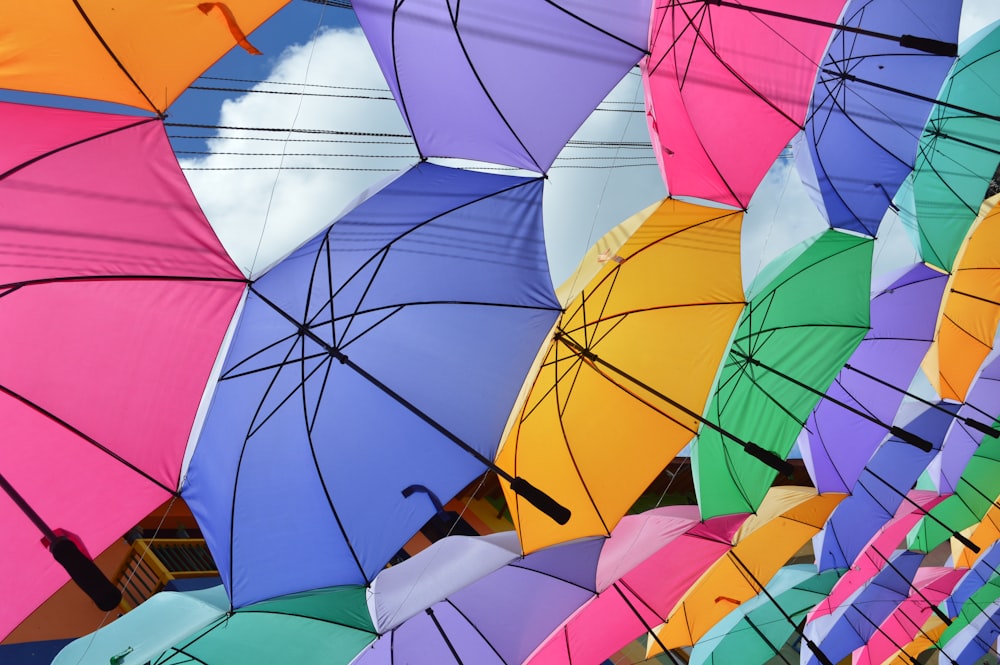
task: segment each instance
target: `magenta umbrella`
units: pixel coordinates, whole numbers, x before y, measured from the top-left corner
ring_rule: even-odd
[[[541,644],[527,661],[525,665],[596,665],[631,641],[666,621],[671,610],[698,578],[732,547],[732,540],[737,530],[747,518],[747,514],[726,515],[699,522],[697,506],[669,506],[622,518],[603,547],[597,570],[597,596],[587,602],[557,631]]]
[[[0,334],[0,417],[5,425],[0,451],[0,526],[4,534],[3,573],[0,577],[0,637],[5,635],[68,579],[68,569],[107,610],[118,601],[90,560],[176,492],[185,449],[219,349],[245,287],[244,277],[226,254],[201,211],[175,159],[160,120],[3,103],[0,107]]]
[[[746,209],[753,192],[782,149],[803,126],[817,70],[832,28],[797,19],[832,23],[843,8],[844,0],[816,0],[806,3],[789,0],[754,0],[752,11],[739,2],[692,2],[684,0],[666,0],[655,4],[650,30],[650,54],[641,64],[646,87],[647,115],[653,144],[670,193],[674,196],[692,196]]]

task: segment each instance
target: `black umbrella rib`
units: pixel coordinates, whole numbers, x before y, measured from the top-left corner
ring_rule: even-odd
[[[707,4],[739,9],[753,13],[766,15],[793,21],[815,25],[875,38],[896,42],[902,47],[915,49],[934,55],[953,57],[957,56],[957,44],[934,39],[904,34],[898,36],[844,24],[840,24],[763,8],[750,6],[735,2],[724,0],[704,0]]]
[[[43,407],[4,385],[0,384],[0,391],[17,400],[78,437],[100,451],[146,479],[172,496],[179,497],[179,492],[174,488],[168,487],[145,471],[141,469],[81,431],[69,423]]]
[[[635,50],[640,54],[649,55],[648,49],[638,46],[623,38],[585,19],[581,16],[560,5],[552,0],[543,0],[548,4],[569,16],[598,32],[618,42]]]
[[[673,653],[666,646],[655,632],[654,628],[646,621],[620,588],[617,581],[612,586],[633,614],[641,623],[647,634],[651,636],[657,644],[670,659],[674,665],[681,665]],[[633,593],[635,592],[629,589]]]
[[[754,443],[745,441],[737,436],[666,395],[601,358],[590,350],[585,348],[567,335],[557,332],[554,336],[554,340],[561,341],[585,359],[608,369],[659,398],[690,417],[743,447],[743,450],[768,466],[787,476],[791,476],[794,471],[788,461],[783,460],[771,451],[765,449]]]
[[[96,38],[118,67],[149,105],[151,110],[155,112],[162,118],[164,115],[164,110],[159,109],[157,105],[148,97],[146,93],[134,78],[111,48],[80,4],[79,0],[73,0],[73,3],[76,7],[79,13]]]
[[[748,614],[744,614],[743,619],[764,643],[787,665],[792,665],[781,651],[781,650],[774,645],[750,618]]]
[[[12,167],[0,174],[0,180],[4,180],[11,175],[37,162],[66,150],[91,141],[145,124],[156,121],[155,117],[139,119],[133,123],[101,132],[69,143],[36,156]]]
[[[9,289],[4,295],[27,286],[61,283],[104,281],[188,281],[234,283],[249,284],[248,280],[243,278],[209,277],[178,275],[166,275],[162,276],[152,275],[81,275],[77,276],[68,276],[53,278],[44,278],[4,284],[0,284],[0,289]]]
[[[351,360],[339,349],[332,347],[307,327],[297,321],[260,293],[255,291],[258,297],[298,329],[302,337],[308,337],[340,362],[353,370],[417,417],[482,464],[508,482],[512,491],[523,497],[559,524],[565,524],[571,516],[570,511],[561,505],[545,493],[521,477],[513,476],[490,460],[469,444]]]
[[[730,353],[740,356],[752,365],[759,367],[780,377],[793,384],[841,407],[868,421],[881,427],[904,442],[926,452],[933,450],[933,443],[921,437],[898,426],[885,423],[879,419],[851,405],[790,376],[768,365],[763,364],[758,360],[733,348]]]
[[[397,85],[400,109],[407,126],[410,130],[410,135],[406,138],[411,138],[421,160],[422,161],[427,159],[420,145],[415,131],[410,120],[410,116],[406,104],[406,96],[403,92],[403,83],[399,73],[398,60],[396,56],[396,38],[397,16],[405,0],[394,0],[393,5],[390,23],[390,49],[392,56],[393,75]]]

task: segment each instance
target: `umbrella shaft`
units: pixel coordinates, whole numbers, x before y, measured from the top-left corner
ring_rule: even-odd
[[[1,473],[0,476],[0,487],[23,513],[27,517],[31,520],[47,540],[51,542],[56,539],[56,535],[52,530],[38,514],[13,487]]]

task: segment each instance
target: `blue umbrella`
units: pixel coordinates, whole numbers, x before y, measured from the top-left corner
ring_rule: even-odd
[[[465,171],[422,163],[411,168],[252,283],[182,491],[202,529],[234,605],[320,587],[367,583],[442,505],[490,467],[511,408],[533,360],[560,311],[547,269],[541,214],[542,180]],[[569,516],[524,480],[498,470],[511,486],[560,520]]]
[[[984,550],[975,563],[965,574],[956,586],[952,593],[943,603],[946,614],[950,617],[957,617],[962,607],[971,596],[997,574],[997,568],[1000,564],[1000,542],[994,542],[991,546]]]

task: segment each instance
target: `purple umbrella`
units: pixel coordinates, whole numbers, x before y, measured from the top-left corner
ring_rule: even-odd
[[[646,52],[651,0],[620,0],[602,4],[587,0],[506,0],[502,2],[460,2],[456,0],[354,0],[353,6],[422,157],[457,157],[509,165],[539,172],[546,171],[570,137],[609,92]]]
[[[538,551],[507,564],[418,612],[398,612],[387,602],[378,603],[375,620],[382,636],[354,660],[353,665],[446,665],[450,663],[473,665],[521,663],[546,637],[587,600],[595,595],[597,563],[605,538],[593,538],[575,541]],[[426,587],[436,587],[438,582],[434,575],[423,575],[406,583],[413,594],[391,594],[404,600],[410,595],[423,595]]]
[[[872,415],[874,419],[863,418],[830,400],[822,400],[809,417],[805,430],[809,438],[800,439],[800,448],[805,463],[818,490],[822,492],[850,492],[865,465],[885,436],[885,423],[891,423],[905,395],[897,386],[909,386],[932,341],[942,295],[948,276],[923,264],[916,264],[898,276],[886,278],[886,285],[871,300],[871,328],[827,392],[829,396]]]

